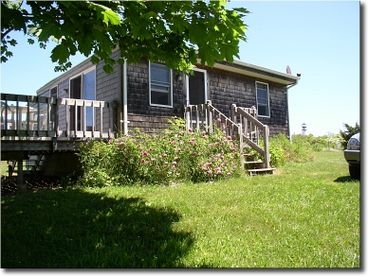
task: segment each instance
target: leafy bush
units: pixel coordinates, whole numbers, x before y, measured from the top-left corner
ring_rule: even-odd
[[[134,135],[115,139],[107,143],[95,141],[87,143],[80,150],[81,161],[84,171],[83,184],[90,186],[119,185],[124,185],[136,183],[166,183],[179,180],[190,180],[194,182],[215,180],[240,174],[240,159],[237,143],[224,135],[221,131],[216,130],[210,135],[203,133],[186,131],[184,120],[176,119],[171,122],[171,127],[163,133],[153,136],[135,131]]]
[[[270,143],[271,165],[275,167],[281,166],[285,164],[285,162],[302,162],[307,161],[312,159],[312,153],[317,152],[331,148],[336,149],[340,148],[341,143],[341,139],[337,136],[324,136],[316,137],[312,135],[295,135],[292,137],[292,141],[291,143],[285,134],[280,134],[270,138]]]
[[[312,159],[313,148],[306,138],[300,135],[298,136],[293,136],[293,142],[291,142],[285,134],[279,134],[270,138],[270,146],[271,162],[271,166],[276,167],[282,166],[287,162],[303,162]]]
[[[341,130],[340,133],[340,134],[342,141],[342,145],[345,150],[348,142],[351,137],[355,134],[360,132],[360,126],[357,122],[355,125],[356,126],[351,126],[348,124],[344,124],[345,130]]]

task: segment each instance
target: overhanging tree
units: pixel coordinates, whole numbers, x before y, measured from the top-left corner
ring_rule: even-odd
[[[9,46],[15,46],[17,42],[12,36],[13,31],[21,31],[29,37],[29,44],[38,43],[40,47],[45,48],[47,42],[53,40],[57,43],[51,54],[51,60],[57,64],[55,71],[63,71],[72,66],[68,58],[78,52],[86,56],[92,56],[92,62],[97,63],[102,60],[105,62],[104,70],[110,72],[114,63],[121,62],[125,59],[129,62],[138,62],[143,59],[162,62],[173,68],[187,72],[198,62],[211,66],[216,61],[224,60],[232,62],[234,56],[238,57],[239,49],[239,42],[246,39],[246,26],[243,21],[243,17],[249,12],[244,8],[226,9],[227,0],[219,1],[80,1],[1,1],[1,62],[5,62],[13,55]],[[113,60],[110,55],[114,49],[119,49],[120,55],[119,60]]]

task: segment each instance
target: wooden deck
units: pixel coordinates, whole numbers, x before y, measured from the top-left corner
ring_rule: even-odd
[[[23,186],[23,160],[27,160],[30,156],[54,153],[59,152],[73,152],[78,151],[79,144],[88,140],[105,139],[110,139],[115,137],[117,130],[117,104],[103,101],[48,97],[1,93],[1,160],[13,160],[18,162],[18,185]]]

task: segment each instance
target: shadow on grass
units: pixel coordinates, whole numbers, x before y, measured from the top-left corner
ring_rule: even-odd
[[[349,176],[341,176],[343,177],[339,177],[334,180],[334,182],[340,183],[344,183],[358,181],[358,179],[354,179]]]
[[[81,190],[60,190],[58,191],[44,191],[36,193],[26,193],[15,196],[2,198],[2,232],[1,263],[3,268],[145,268],[168,267],[181,267],[180,260],[191,247],[193,240],[190,233],[174,231],[171,226],[181,218],[174,210],[152,207],[141,198],[110,198],[103,194],[88,193]]]

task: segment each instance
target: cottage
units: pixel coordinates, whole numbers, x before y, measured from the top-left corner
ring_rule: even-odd
[[[1,94],[2,109],[1,120],[2,160],[18,160],[18,183],[22,183],[23,160],[27,160],[27,166],[33,170],[43,167],[44,174],[63,175],[68,169],[72,170],[78,161],[72,153],[78,150],[77,143],[82,143],[86,139],[101,139],[114,137],[117,133],[128,134],[130,130],[137,128],[145,132],[157,132],[168,127],[168,120],[174,116],[186,118],[187,128],[201,129],[211,133],[215,125],[227,134],[238,140],[241,160],[249,174],[264,172],[272,172],[268,142],[268,136],[280,133],[289,134],[288,89],[297,83],[297,77],[239,61],[229,62],[218,62],[212,67],[197,65],[191,75],[173,70],[162,64],[145,61],[135,64],[115,64],[113,73],[109,74],[103,71],[103,61],[96,65],[88,59],[49,82],[37,91],[37,97],[29,95]],[[59,160],[68,160],[69,168],[57,166]],[[248,153],[249,148],[259,153],[258,157]],[[118,58],[118,52],[113,52],[113,58]],[[70,161],[73,156],[75,163]]]
[[[278,133],[289,134],[288,101],[287,90],[298,82],[298,77],[235,60],[232,64],[225,62],[218,62],[212,67],[199,65],[194,69],[194,73],[189,76],[161,64],[144,61],[138,64],[115,64],[113,73],[109,74],[103,71],[103,61],[96,65],[92,64],[92,60],[88,59],[46,84],[37,91],[37,95],[64,98],[72,98],[103,101],[114,103],[116,110],[112,115],[114,119],[114,130],[127,134],[131,129],[138,128],[146,132],[154,132],[166,128],[168,119],[174,116],[183,117],[185,112],[185,106],[201,104],[210,99],[213,106],[229,117],[232,103],[242,107],[256,107],[258,120],[269,126],[271,135]],[[98,121],[102,119],[95,108],[91,106],[86,108],[86,113],[81,112],[81,107],[59,112],[59,121],[60,129],[65,129],[68,117],[70,121],[69,128],[79,130],[83,128],[89,130],[99,127]],[[114,52],[113,57],[117,58],[118,52]],[[109,116],[105,111],[103,117]]]

